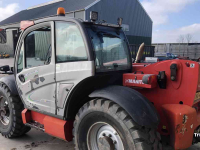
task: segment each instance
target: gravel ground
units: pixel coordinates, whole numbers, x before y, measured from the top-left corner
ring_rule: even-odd
[[[67,142],[64,141],[48,135],[40,131],[38,131],[34,129],[32,129],[29,133],[21,137],[14,139],[7,139],[1,136],[0,137],[0,150],[74,150],[74,146],[72,142],[67,143]],[[189,150],[200,150],[200,145],[195,145],[188,149]],[[171,150],[173,149],[167,148],[165,146],[164,150]]]
[[[7,58],[3,59],[0,59],[0,66],[7,65],[11,65],[9,66],[13,67],[14,61],[14,59],[12,58]]]
[[[68,143],[62,140],[55,138],[44,133],[43,132],[32,129],[29,133],[21,137],[14,139],[7,139],[1,136],[0,137],[0,150],[74,150],[74,146],[72,142]]]
[[[0,150],[74,150],[74,146],[72,142],[68,143],[64,141],[48,135],[40,131],[38,131],[34,129],[33,128],[30,132],[22,137],[14,139],[6,139],[0,135]],[[0,59],[0,66],[7,65],[13,66],[13,62],[14,62],[13,58],[8,58],[10,59]],[[188,149],[189,150],[200,150],[200,144],[196,144]],[[165,146],[164,150],[171,150],[170,148],[166,148]],[[0,77],[4,76],[5,75],[0,75]]]

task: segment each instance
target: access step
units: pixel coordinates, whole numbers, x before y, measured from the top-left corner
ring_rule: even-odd
[[[73,135],[72,137],[73,121],[67,121],[56,118],[49,116],[33,111],[26,109],[25,108],[22,112],[22,115],[23,123],[28,126],[41,130],[48,134],[59,138],[68,141],[72,141]]]

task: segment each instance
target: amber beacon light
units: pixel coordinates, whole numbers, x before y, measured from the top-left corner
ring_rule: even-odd
[[[60,16],[65,16],[65,9],[63,7],[59,7],[57,11],[57,15]]]

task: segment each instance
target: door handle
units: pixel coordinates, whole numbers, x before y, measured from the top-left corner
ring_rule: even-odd
[[[23,74],[22,74],[20,76],[19,74],[19,79],[23,84],[25,82],[25,78]]]

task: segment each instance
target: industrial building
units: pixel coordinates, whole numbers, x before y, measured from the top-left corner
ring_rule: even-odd
[[[66,11],[66,17],[72,17],[90,21],[90,11],[94,11],[98,12],[99,16],[99,21],[105,20],[107,23],[117,24],[117,20],[119,17],[123,18],[123,24],[122,26],[128,38],[130,44],[134,44],[138,45],[144,42],[147,45],[151,45],[152,37],[152,29],[153,23],[151,19],[144,9],[141,4],[138,0],[55,0],[50,2],[39,5],[23,10],[12,16],[0,22],[0,29],[8,29],[6,31],[2,30],[0,34],[0,53],[5,52],[12,56],[14,55],[14,51],[17,41],[18,34],[17,29],[20,25],[20,22],[24,20],[36,20],[38,19],[56,15],[57,9],[59,7],[64,7]]]

